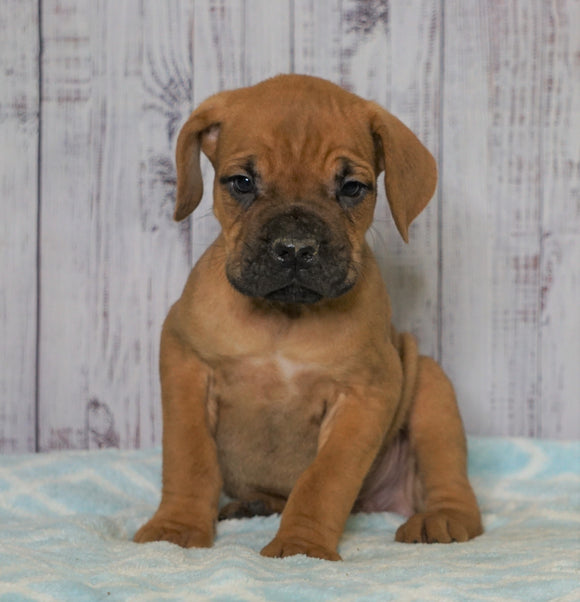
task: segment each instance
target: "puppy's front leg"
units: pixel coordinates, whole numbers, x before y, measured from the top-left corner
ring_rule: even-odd
[[[282,557],[300,554],[330,560],[341,560],[336,550],[346,522],[365,477],[382,443],[394,403],[385,403],[384,399],[370,399],[362,396],[363,392],[350,391],[341,395],[322,425],[317,456],[314,461],[301,476],[293,489],[283,512],[279,529],[274,539],[261,552],[263,556]]]
[[[163,410],[163,486],[161,503],[154,517],[136,533],[134,540],[139,543],[161,540],[169,541],[184,547],[210,547],[213,543],[219,496],[222,484],[215,443],[209,428],[206,408],[209,371],[191,350],[187,349],[169,325],[171,320],[171,313],[162,331],[160,362]]]
[[[418,512],[399,528],[396,534],[396,541],[410,543],[444,543],[465,541],[479,535],[483,532],[478,504],[467,477],[467,456],[465,436],[452,385],[438,364],[430,358],[420,357],[418,385],[409,421],[410,442],[416,459],[419,484],[419,495],[422,499]]]

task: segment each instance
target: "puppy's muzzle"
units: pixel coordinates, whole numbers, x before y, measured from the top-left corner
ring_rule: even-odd
[[[228,265],[228,278],[235,288],[246,295],[286,303],[313,303],[325,298],[337,297],[348,291],[354,283],[350,247],[347,236],[335,231],[318,215],[302,209],[295,209],[268,219],[252,237],[252,242],[246,239],[241,256]]]

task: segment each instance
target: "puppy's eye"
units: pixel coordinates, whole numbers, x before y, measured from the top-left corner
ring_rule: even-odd
[[[255,186],[253,181],[250,177],[241,175],[236,175],[231,178],[230,181],[231,188],[234,193],[238,195],[246,195],[255,193]]]
[[[368,189],[367,185],[355,180],[351,180],[343,183],[338,192],[338,198],[343,204],[351,206],[363,199]]]
[[[361,183],[357,181],[350,181],[343,184],[340,191],[341,196],[351,197],[355,197],[359,196],[366,187]]]

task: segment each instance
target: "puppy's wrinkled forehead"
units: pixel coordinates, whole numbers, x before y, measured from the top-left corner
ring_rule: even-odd
[[[437,180],[436,164],[431,154],[401,121],[374,102],[365,100],[325,80],[305,75],[280,75],[251,87],[220,92],[202,102],[192,113],[179,132],[176,150],[177,186],[175,220],[183,220],[198,206],[203,194],[203,181],[200,163],[200,150],[205,153],[216,170],[214,210],[218,216],[227,213],[224,200],[232,196],[225,188],[238,182],[259,194],[306,200],[324,194],[327,198],[346,186],[346,192],[362,189],[373,191],[377,176],[384,171],[385,190],[394,220],[403,239],[408,241],[408,227],[433,195]],[[356,205],[370,207],[370,202]],[[375,198],[373,194],[362,198]]]
[[[225,167],[239,163],[241,168],[249,161],[254,162],[259,169],[278,179],[301,178],[306,173],[315,171],[320,174],[334,173],[339,165],[349,164],[372,171],[375,151],[369,124],[366,103],[359,98],[327,82],[310,82],[294,87],[280,86],[270,80],[261,85],[239,91],[231,97],[228,109],[228,117],[221,126],[216,159],[219,165]]]

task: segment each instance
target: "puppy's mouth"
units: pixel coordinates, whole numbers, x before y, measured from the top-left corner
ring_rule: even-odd
[[[296,283],[292,283],[292,284],[273,291],[264,296],[267,300],[294,304],[308,304],[315,303],[323,298],[323,295],[316,291],[300,285]]]
[[[278,278],[279,274],[254,278],[251,273],[244,272],[240,279],[228,273],[228,279],[231,285],[241,293],[247,296],[285,304],[313,304],[326,298],[335,298],[341,296],[347,292],[354,286],[355,280],[344,280],[339,283],[331,284],[321,279],[309,285],[303,284],[296,278],[282,284]]]

